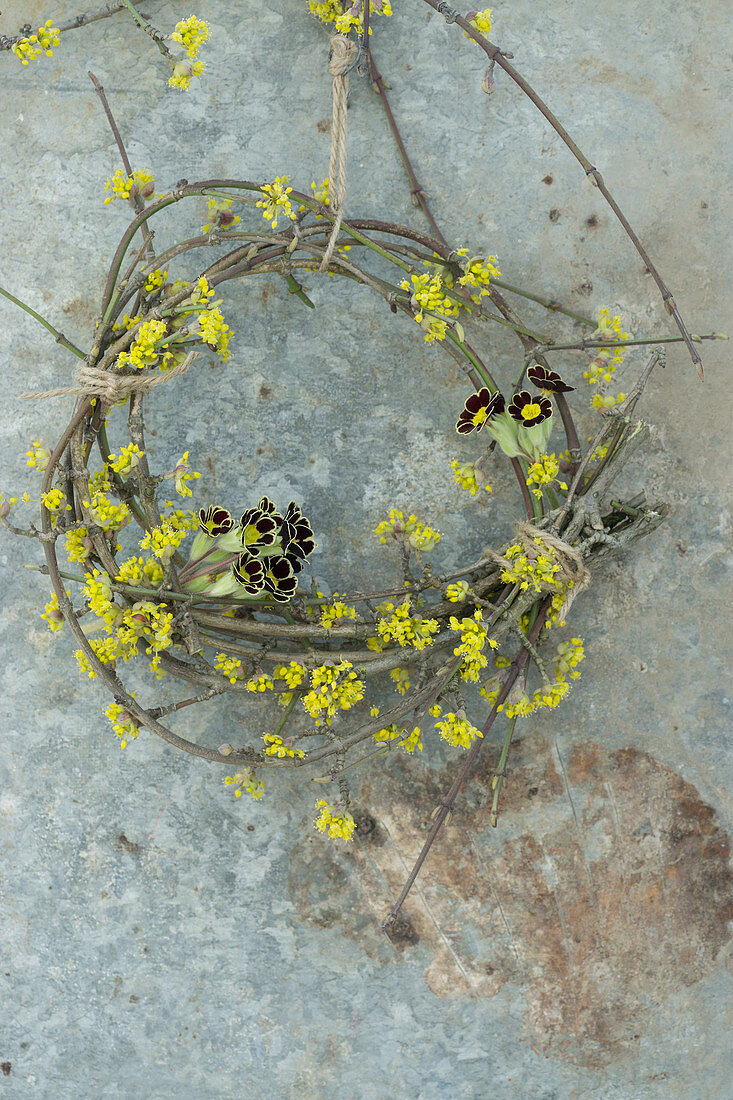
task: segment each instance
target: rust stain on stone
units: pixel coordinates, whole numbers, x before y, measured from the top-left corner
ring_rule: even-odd
[[[351,847],[337,847],[316,835],[303,840],[291,853],[290,892],[303,918],[354,937],[371,957],[390,964],[408,951],[429,952],[425,981],[438,997],[493,997],[507,981],[522,987],[526,1035],[537,1050],[577,1064],[598,1066],[623,1057],[649,1025],[649,1005],[704,977],[729,937],[727,922],[733,915],[728,837],[694,787],[651,756],[632,748],[612,753],[597,743],[578,744],[563,761],[556,746],[538,737],[517,741],[498,832],[488,826],[490,780],[496,761],[489,756],[479,767],[451,824],[442,832],[403,911],[404,926],[390,944],[379,927],[421,847],[433,809],[453,776],[420,771],[402,762],[374,788],[363,785],[357,817],[362,831]]]

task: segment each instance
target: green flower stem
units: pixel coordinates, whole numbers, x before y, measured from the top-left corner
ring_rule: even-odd
[[[296,704],[304,693],[294,689],[292,693],[292,697],[286,708],[275,729],[273,736],[279,736],[284,728],[294,709]]]
[[[71,342],[42,316],[21,300],[11,294],[1,286],[0,288],[0,294],[16,305],[31,316],[47,329],[55,338],[56,342],[60,344],[79,358],[84,360],[87,354]]]
[[[499,796],[506,776],[506,762],[516,723],[516,715],[509,719],[508,726],[498,764],[497,770],[492,779],[493,795],[490,813],[490,823],[494,829],[497,825]]]
[[[499,387],[488,370],[476,354],[465,341],[461,341],[450,326],[445,333],[447,337],[461,352],[471,363],[492,393],[496,392]]]
[[[683,336],[675,336],[673,337],[663,337],[616,340],[583,340],[575,343],[543,345],[541,349],[533,349],[542,353],[564,350],[584,350],[589,348],[620,347],[664,344],[678,342],[686,342]],[[716,333],[700,335],[691,333],[690,337],[694,342],[707,340],[728,339],[725,334]]]

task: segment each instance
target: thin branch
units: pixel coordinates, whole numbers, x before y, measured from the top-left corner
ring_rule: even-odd
[[[489,58],[497,63],[528,97],[546,119],[583,168],[588,178],[598,189],[618,219],[658,287],[667,310],[673,318],[688,349],[689,353],[701,379],[703,375],[702,362],[687,328],[680,314],[674,298],[635,232],[606,186],[601,174],[572,139],[566,130],[538,94],[504,56],[500,48],[482,35],[464,18],[441,0],[422,0],[437,12],[443,15],[448,23],[456,23],[486,54]]]

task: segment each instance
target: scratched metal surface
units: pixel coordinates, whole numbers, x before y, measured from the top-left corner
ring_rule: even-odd
[[[430,812],[455,771],[457,759],[428,743],[422,760],[367,774],[357,795],[362,835],[347,852],[333,850],[311,828],[313,793],[292,782],[271,783],[261,804],[235,804],[218,773],[144,735],[121,755],[105,720],[103,691],[77,676],[70,641],[50,636],[36,613],[47,596],[43,580],[23,569],[34,548],[3,534],[0,782],[3,958],[0,970],[0,1085],[6,1097],[325,1098],[721,1100],[730,1093],[725,1069],[730,825],[725,619],[728,475],[719,449],[730,417],[726,344],[707,347],[705,386],[676,347],[643,404],[657,430],[627,484],[646,468],[651,493],[672,503],[670,521],[628,557],[609,564],[572,611],[588,653],[581,685],[557,715],[527,724],[517,745],[499,831],[489,829],[485,803],[496,746],[490,746],[407,907],[404,934],[393,947],[377,928],[424,836]],[[273,277],[228,292],[235,353],[226,368],[210,360],[152,400],[150,445],[162,469],[187,446],[203,473],[198,494],[244,504],[264,493],[301,499],[317,530],[317,573],[334,586],[391,575],[395,565],[370,533],[392,503],[429,515],[448,536],[441,564],[461,559],[508,532],[508,482],[483,506],[461,496],[450,480],[449,458],[474,453],[451,429],[465,390],[451,365],[363,290],[309,279],[316,311],[303,310]],[[262,4],[198,3],[214,37],[207,74],[187,95],[168,94],[156,55],[121,16],[66,37],[52,59],[26,68],[1,55],[4,237],[0,280],[84,344],[109,253],[126,222],[124,210],[101,205],[102,182],[116,166],[112,141],[85,73],[91,67],[105,85],[135,165],[152,168],[161,190],[182,177],[288,175],[306,187],[327,170],[330,97],[325,35],[295,0]],[[724,3],[559,2],[546,9],[521,1],[495,10],[496,36],[592,157],[671,284],[693,330],[729,329],[721,293],[730,269],[723,184],[728,172]],[[480,93],[482,61],[459,33],[414,0],[401,0],[396,17],[373,36],[377,61],[393,87],[395,112],[447,237],[498,254],[504,276],[590,313],[607,304],[645,333],[670,331],[652,282],[599,197],[530,104],[502,76],[491,99]],[[0,431],[0,489],[22,492],[28,440],[53,438],[68,412],[62,400],[41,408],[15,400],[23,390],[64,384],[73,368],[31,319],[0,304],[0,359],[5,380]],[[375,95],[355,79],[349,114],[349,211],[420,225]],[[212,745],[235,738],[242,720],[231,706],[205,712],[195,734]],[[519,346],[503,329],[483,336],[498,374],[514,371]],[[59,13],[30,0],[4,4],[0,32]],[[178,5],[149,4],[166,27],[182,14]]]

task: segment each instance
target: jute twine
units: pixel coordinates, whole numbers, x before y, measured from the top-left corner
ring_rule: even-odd
[[[126,399],[134,392],[145,392],[185,373],[200,352],[191,351],[185,360],[168,372],[145,374],[137,373],[133,375],[121,374],[113,369],[106,370],[82,362],[78,367],[75,376],[75,385],[50,391],[43,391],[20,394],[20,400],[42,399],[66,395],[73,395],[87,397],[99,397],[110,406]]]
[[[552,585],[542,586],[549,592],[555,591],[557,586],[565,590],[565,600],[558,616],[560,620],[565,619],[575,598],[590,585],[591,576],[578,550],[557,536],[527,522],[519,522],[516,528],[516,540],[520,545],[525,556],[531,560],[542,552],[536,540],[540,541],[551,557],[560,565],[560,569],[554,574]],[[491,551],[487,551],[487,556],[504,568],[512,569],[512,562]]]
[[[345,36],[338,34],[330,39],[329,71],[333,77],[333,101],[329,171],[331,205],[337,217],[319,270],[326,271],[333,253],[343,217],[343,206],[346,189],[346,152],[348,73],[353,64],[358,51],[357,44]]]

